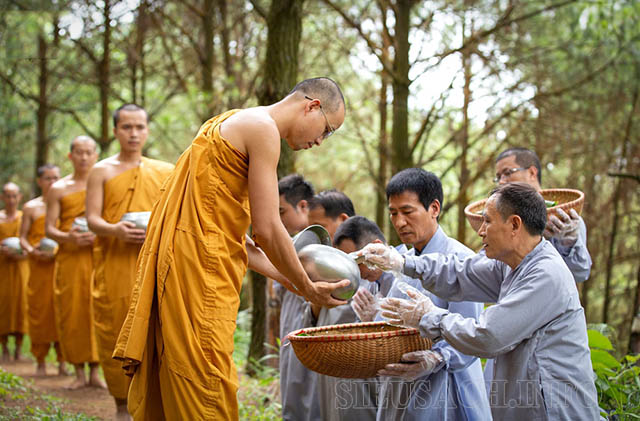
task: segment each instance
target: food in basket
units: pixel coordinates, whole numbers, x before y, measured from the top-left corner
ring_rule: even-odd
[[[547,208],[549,208],[553,207],[557,205],[557,201],[545,200],[545,204]]]
[[[384,368],[387,364],[400,362],[403,354],[408,352],[431,349],[432,341],[419,335],[419,330],[389,325],[385,322],[367,322],[307,328],[292,332],[287,337],[299,360],[309,369],[325,375],[344,378],[366,378],[375,377],[380,369]]]
[[[347,300],[353,296],[359,287],[360,277],[359,269],[354,259],[340,250],[332,247],[321,244],[310,244],[301,249],[297,254],[305,270],[312,281],[320,281],[336,282],[345,279],[349,279],[351,283],[347,287],[339,288],[331,294],[335,299]]]

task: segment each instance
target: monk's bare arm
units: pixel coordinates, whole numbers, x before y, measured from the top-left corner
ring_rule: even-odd
[[[336,288],[345,286],[347,282],[332,284],[321,282],[311,283],[298,258],[290,238],[279,217],[279,199],[277,183],[277,166],[280,149],[280,140],[276,127],[259,122],[254,124],[249,123],[243,133],[249,158],[249,197],[251,205],[252,229],[257,243],[277,269],[300,290],[305,297],[312,301],[322,305],[333,306],[345,303],[335,299],[330,295]]]
[[[104,184],[108,177],[108,169],[103,165],[98,164],[91,169],[87,182],[86,211],[88,225],[90,230],[99,236],[113,236],[118,238],[125,242],[134,243],[143,243],[146,231],[139,229],[135,229],[135,224],[130,222],[120,221],[114,224],[106,222],[102,217],[104,204]]]
[[[28,240],[28,234],[33,221],[33,214],[34,210],[32,206],[28,203],[23,206],[23,212],[20,230],[20,242],[22,249],[26,251],[29,254],[33,253],[34,248],[31,245]]]
[[[246,239],[246,247],[248,255],[248,264],[250,269],[267,277],[275,280],[291,291],[299,295],[300,294],[291,283],[291,282],[282,275],[275,267],[260,248],[256,246],[252,239],[247,236]]]
[[[63,180],[61,180],[52,186],[45,198],[46,205],[45,228],[45,235],[59,243],[71,242],[70,234],[59,230],[56,225],[60,216],[61,208],[60,201],[63,193],[63,189],[62,185],[57,185],[58,183],[62,184]]]

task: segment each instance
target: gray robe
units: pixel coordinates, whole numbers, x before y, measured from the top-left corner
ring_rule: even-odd
[[[559,254],[550,242],[543,239],[513,271],[505,264],[480,254],[463,260],[451,255],[429,254],[418,257],[406,257],[404,271],[409,276],[421,279],[423,287],[440,297],[454,301],[497,302],[484,310],[477,321],[439,308],[423,316],[420,325],[421,334],[432,339],[443,339],[465,354],[495,359],[492,388],[489,398],[494,420],[597,420],[599,412],[587,336],[584,312],[580,304],[574,278]]]

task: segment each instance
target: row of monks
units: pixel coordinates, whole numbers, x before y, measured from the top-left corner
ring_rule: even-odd
[[[141,157],[148,134],[148,116],[144,109],[128,103],[114,112],[114,135],[121,147],[118,153],[97,163],[97,144],[88,136],[79,136],[72,140],[68,157],[73,166],[73,173],[61,178],[59,168],[51,163],[38,168],[37,179],[42,195],[26,202],[20,211],[21,193],[19,187],[11,181],[3,186],[4,210],[0,211],[0,240],[19,236],[22,251],[17,252],[4,244],[0,249],[0,269],[4,286],[0,291],[0,337],[2,341],[4,362],[19,358],[23,335],[28,334],[31,341],[31,352],[37,360],[37,374],[46,375],[45,358],[54,345],[59,363],[59,374],[66,374],[65,362],[75,366],[75,378],[67,387],[74,389],[88,386],[107,387],[115,400],[118,419],[129,419],[126,403],[130,381],[120,363],[111,359],[119,333],[128,311],[136,270],[136,261],[147,231],[131,222],[121,220],[126,213],[150,211],[160,194],[161,186],[173,169],[173,164]],[[39,245],[46,236],[59,244],[56,253],[46,251]],[[15,336],[15,354],[9,355],[8,336]],[[103,370],[106,386],[99,375],[99,365]],[[88,229],[82,226],[82,218],[86,218]]]

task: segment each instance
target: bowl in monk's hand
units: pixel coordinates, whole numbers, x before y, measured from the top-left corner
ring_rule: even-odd
[[[121,221],[125,221],[134,223],[136,229],[142,229],[146,230],[147,228],[151,213],[151,211],[143,211],[141,212],[130,212],[126,213],[122,216]]]
[[[328,246],[332,246],[331,238],[327,230],[320,225],[311,225],[306,228],[294,236],[292,240],[296,252],[298,252],[310,244],[322,244]]]
[[[45,237],[40,240],[39,246],[39,250],[43,252],[54,253],[55,251],[58,247],[58,243],[50,238]]]
[[[1,244],[7,248],[11,253],[16,254],[22,254],[22,248],[20,244],[20,241],[18,237],[8,237],[8,238],[3,239]]]
[[[85,217],[78,217],[76,218],[75,218],[72,224],[72,228],[76,228],[75,227],[79,228],[79,232],[84,233],[89,231],[88,224],[88,223]]]
[[[359,287],[360,279],[360,274],[358,266],[354,259],[340,250],[323,244],[310,244],[301,249],[297,254],[307,274],[312,281],[316,281],[337,282],[348,278],[350,285],[336,290],[331,294],[334,298],[342,300],[348,300],[353,296]]]

